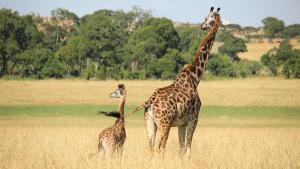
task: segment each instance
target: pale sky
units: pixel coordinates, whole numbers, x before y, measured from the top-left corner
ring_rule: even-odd
[[[232,23],[237,23],[243,26],[262,26],[261,20],[268,16],[274,16],[284,21],[286,25],[296,23],[300,24],[300,0],[142,0],[67,0],[0,0],[0,8],[9,8],[17,11],[21,14],[26,14],[33,12],[42,16],[50,16],[50,11],[58,7],[67,9],[75,13],[79,16],[82,16],[86,14],[90,14],[99,9],[110,9],[114,10],[121,9],[128,12],[134,5],[138,5],[144,9],[151,10],[153,15],[157,17],[166,17],[175,21],[195,23],[202,22],[210,7],[213,6],[221,8],[221,17],[226,20]]]

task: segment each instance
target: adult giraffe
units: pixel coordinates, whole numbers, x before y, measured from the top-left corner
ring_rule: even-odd
[[[152,153],[155,141],[156,132],[158,132],[159,145],[158,146],[158,151],[163,153],[165,148],[170,129],[172,127],[178,127],[179,140],[180,146],[180,155],[187,153],[187,157],[190,157],[191,145],[193,136],[198,120],[198,115],[200,110],[201,102],[198,94],[197,87],[203,74],[206,62],[207,61],[218,29],[221,23],[221,19],[219,13],[220,7],[215,12],[213,7],[211,7],[210,12],[201,26],[202,29],[209,30],[208,34],[202,41],[199,46],[193,62],[182,69],[174,82],[167,87],[156,89],[152,96],[142,105],[136,108],[133,113],[145,107],[145,113],[144,113],[146,122],[149,148]]]

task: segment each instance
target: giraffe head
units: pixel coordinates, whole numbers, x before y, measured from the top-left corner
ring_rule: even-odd
[[[205,17],[205,19],[203,23],[201,24],[201,28],[204,30],[210,30],[213,26],[215,22],[220,22],[220,17],[218,12],[220,11],[220,8],[217,8],[217,11],[214,11],[214,7],[211,7],[210,11],[207,17]]]
[[[124,84],[118,84],[118,85],[117,89],[113,92],[109,94],[109,97],[112,98],[121,98],[124,94],[126,92]]]

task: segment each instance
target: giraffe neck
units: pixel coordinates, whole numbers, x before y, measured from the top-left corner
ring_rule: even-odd
[[[221,22],[219,17],[218,15],[214,24],[211,29],[206,36],[201,42],[199,46],[193,62],[189,65],[185,67],[181,70],[179,75],[174,83],[178,82],[179,84],[183,84],[189,80],[195,89],[198,85],[203,75],[205,66],[210,54],[210,51],[213,45],[219,26]]]
[[[121,100],[119,105],[118,112],[120,113],[120,117],[115,121],[114,128],[116,132],[121,132],[124,128],[124,120],[125,122],[124,113],[124,109],[126,98],[126,91],[124,91],[124,93],[122,97],[121,96]]]
[[[116,120],[114,125],[114,129],[117,131],[121,131],[124,127],[124,116],[122,116]]]
[[[122,97],[121,96],[121,100],[119,106],[118,112],[120,113],[121,117],[119,118],[124,118],[124,107],[126,99],[126,93],[128,92],[124,91],[124,93]]]
[[[205,68],[205,66],[210,55],[210,52],[214,42],[216,36],[217,30],[217,29],[215,30],[211,30],[213,31],[211,34],[211,31],[200,45],[197,52],[194,60],[192,63],[192,64],[195,68],[193,72],[196,78],[195,77],[195,81],[196,81],[198,85],[203,75]]]

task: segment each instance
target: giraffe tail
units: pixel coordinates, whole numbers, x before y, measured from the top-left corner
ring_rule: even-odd
[[[135,110],[125,115],[125,117],[126,117],[130,116],[138,111],[139,111],[144,108],[149,106],[150,103],[149,100],[147,101],[143,104],[135,108]]]
[[[102,114],[106,116],[110,116],[118,118],[120,118],[120,116],[121,116],[119,112],[112,111],[112,112],[98,111],[98,114]]]

